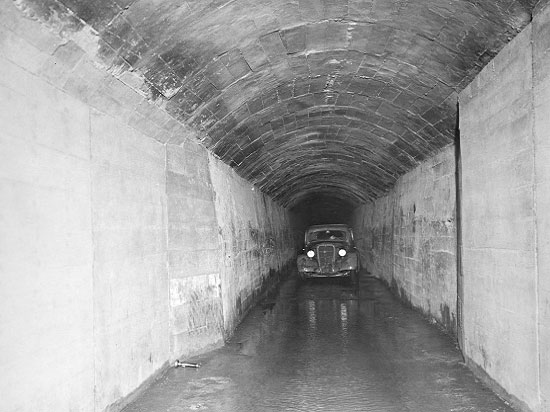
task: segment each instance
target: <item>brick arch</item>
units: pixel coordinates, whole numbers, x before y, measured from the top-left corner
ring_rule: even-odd
[[[91,2],[80,0],[47,1],[27,0],[39,18],[49,20],[64,15],[90,26],[99,37],[97,59],[116,68],[118,73],[131,72],[144,77],[148,97],[175,119],[195,129],[201,142],[242,176],[259,185],[262,190],[288,205],[309,196],[309,190],[321,190],[326,182],[353,203],[376,197],[386,192],[399,176],[453,141],[456,115],[456,96],[503,46],[529,22],[535,0],[491,0],[443,2],[433,0],[372,2],[363,0],[212,0],[196,1],[102,0]],[[316,139],[323,141],[325,145],[311,143]]]

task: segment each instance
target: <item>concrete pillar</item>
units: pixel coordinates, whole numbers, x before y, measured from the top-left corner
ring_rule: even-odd
[[[548,354],[550,347],[548,323],[550,308],[548,273],[550,268],[549,251],[550,193],[549,188],[550,170],[548,166],[550,122],[549,87],[550,7],[538,11],[531,24],[500,52],[460,95],[460,120],[463,169],[463,234],[465,355],[476,372],[516,405],[522,411],[547,411],[550,387]]]

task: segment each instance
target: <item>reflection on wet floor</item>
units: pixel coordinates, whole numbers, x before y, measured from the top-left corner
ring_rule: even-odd
[[[225,347],[206,354],[197,360],[204,365],[199,369],[171,369],[165,376],[123,412],[231,411],[360,411],[385,412],[514,411],[474,378],[461,362],[461,357],[452,340],[414,311],[403,307],[376,278],[362,276],[359,286],[350,285],[343,280],[314,280],[302,283],[290,279],[282,285],[278,298],[258,306],[245,320]]]

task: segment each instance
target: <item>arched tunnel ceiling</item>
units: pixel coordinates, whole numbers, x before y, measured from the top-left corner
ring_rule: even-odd
[[[352,205],[383,195],[401,175],[455,140],[457,92],[464,88],[491,58],[530,21],[535,0],[181,0],[26,0],[42,7],[43,14],[64,6],[99,33],[101,57],[147,78],[152,98],[162,100],[167,111],[176,118],[200,130],[203,143],[241,175],[288,207],[320,196],[341,197]]]

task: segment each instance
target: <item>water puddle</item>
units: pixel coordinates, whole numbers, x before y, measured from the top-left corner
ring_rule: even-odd
[[[418,314],[400,304],[378,280],[363,276],[358,286],[350,285],[343,280],[286,281],[281,287],[279,295],[261,303],[248,316],[225,347],[205,355],[199,361],[203,364],[200,370],[174,369],[161,381],[135,402],[126,408],[125,412],[148,412],[201,410],[231,412],[292,411],[438,412],[445,411],[475,411],[508,412],[512,410],[491,392],[479,384],[461,362],[461,357],[452,340]]]

